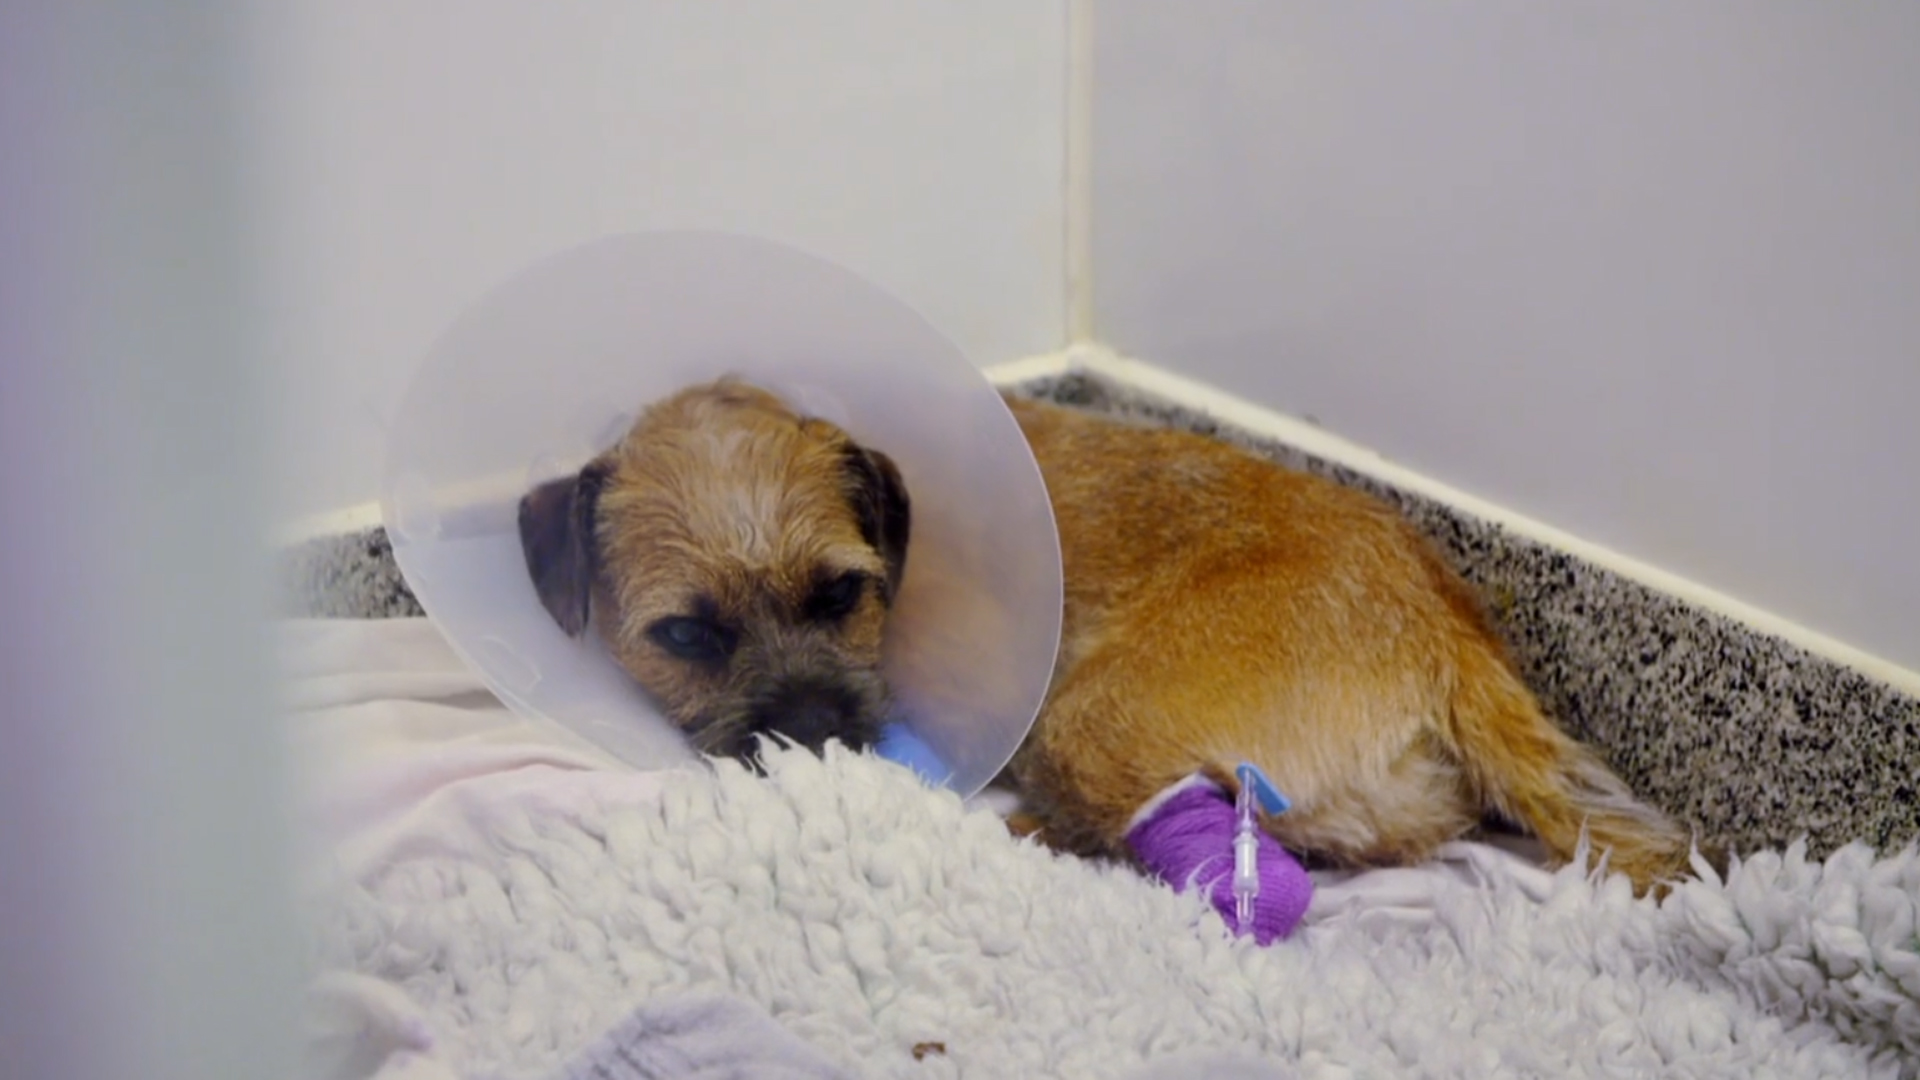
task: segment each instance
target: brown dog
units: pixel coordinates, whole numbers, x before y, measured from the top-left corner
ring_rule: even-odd
[[[834,737],[859,749],[875,741],[888,699],[880,663],[886,613],[904,570],[910,520],[907,491],[891,458],[856,445],[832,423],[798,417],[772,395],[738,382],[725,380],[683,392],[646,410],[623,441],[571,477],[543,484],[523,498],[518,511],[522,545],[542,603],[569,635],[581,635],[592,621],[611,653],[704,753],[747,757],[763,734],[778,734],[815,749]]]
[[[1233,791],[1236,762],[1256,762],[1294,804],[1264,825],[1288,849],[1340,866],[1415,862],[1495,813],[1532,831],[1558,861],[1573,858],[1582,830],[1640,890],[1685,873],[1689,839],[1542,714],[1467,586],[1408,524],[1376,499],[1192,433],[1123,424],[1053,406],[1008,400],[1037,457],[1059,525],[1066,592],[1061,651],[1044,707],[1006,773],[1025,803],[1016,827],[1063,851],[1124,857],[1127,823],[1156,793],[1198,771]],[[578,474],[533,490],[519,508],[523,545],[543,603],[570,634],[584,632],[590,615],[616,658],[705,752],[747,757],[766,733],[817,748],[832,738],[860,748],[874,741],[887,703],[880,658],[889,602],[906,564],[910,497],[893,462],[828,422],[799,416],[773,395],[730,379],[688,389],[648,409],[623,441]]]

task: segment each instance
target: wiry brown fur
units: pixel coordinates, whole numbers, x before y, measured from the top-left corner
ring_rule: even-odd
[[[1027,800],[1025,826],[1051,845],[1085,854],[1123,854],[1127,822],[1157,791],[1199,771],[1233,788],[1232,765],[1244,759],[1258,764],[1294,804],[1265,827],[1288,848],[1340,865],[1409,863],[1469,831],[1491,810],[1534,832],[1556,859],[1572,859],[1583,825],[1611,865],[1643,889],[1686,870],[1688,838],[1660,813],[1638,801],[1595,755],[1554,726],[1520,679],[1472,592],[1405,520],[1370,496],[1192,433],[1128,425],[1038,403],[1009,400],[1046,478],[1060,532],[1066,595],[1061,654],[1047,702],[1008,772]]]
[[[594,566],[579,582],[590,590],[595,629],[615,658],[704,751],[722,754],[750,753],[760,733],[776,733],[811,746],[824,742],[824,733],[781,722],[777,715],[798,693],[831,712],[833,734],[857,747],[873,740],[887,702],[881,668],[884,619],[899,569],[863,531],[858,508],[868,475],[850,465],[857,460],[898,481],[888,459],[859,447],[831,422],[795,416],[772,394],[730,379],[684,391],[647,409],[625,438],[575,476],[548,484],[523,500],[523,535],[537,528],[542,500],[587,478],[594,490],[587,541]],[[665,619],[698,618],[723,628],[736,643],[725,663],[691,662],[662,647],[650,632]],[[824,582],[853,571],[868,581],[852,610],[833,621],[806,617],[808,598]],[[577,599],[573,591],[543,589],[548,606]],[[529,564],[542,561],[530,545]]]
[[[1293,851],[1341,865],[1416,862],[1495,812],[1534,832],[1557,859],[1572,859],[1582,831],[1642,890],[1686,870],[1687,838],[1542,714],[1465,582],[1389,507],[1363,494],[1191,433],[1129,425],[1010,398],[1047,483],[1062,541],[1066,603],[1059,661],[1041,716],[1006,771],[1026,802],[1021,827],[1063,851],[1124,857],[1126,824],[1159,790],[1197,771],[1233,787],[1232,766],[1255,761],[1294,803],[1264,826]],[[834,627],[797,625],[792,613],[822,565],[898,576],[900,552],[874,542],[873,505],[848,496],[847,453],[872,455],[899,486],[890,462],[752,387],[728,381],[690,389],[646,412],[625,441],[601,460],[590,545],[603,630],[618,660],[714,752],[741,753],[768,688],[792,677],[854,688],[860,704],[842,732],[855,744],[871,738],[880,702],[877,673],[887,610],[877,596]],[[705,597],[756,643],[726,671],[699,670],[663,653],[646,628]],[[568,625],[565,548],[558,487],[532,492],[522,516],[530,564],[550,610]],[[905,545],[905,491],[894,506]]]

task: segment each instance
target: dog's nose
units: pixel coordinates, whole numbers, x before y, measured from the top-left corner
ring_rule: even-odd
[[[755,714],[755,727],[760,730],[778,733],[808,747],[817,748],[836,737],[844,741],[852,738],[856,708],[851,696],[829,687],[804,685],[785,689],[774,695]]]

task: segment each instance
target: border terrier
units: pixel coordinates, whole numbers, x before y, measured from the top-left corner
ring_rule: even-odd
[[[1011,826],[1061,852],[1125,859],[1127,824],[1155,795],[1197,772],[1236,792],[1235,764],[1254,761],[1293,803],[1262,824],[1283,846],[1320,865],[1360,867],[1414,863],[1493,818],[1533,833],[1557,864],[1573,860],[1582,835],[1643,893],[1686,873],[1691,839],[1544,714],[1469,586],[1407,521],[1376,498],[1200,434],[1119,421],[1008,396],[1006,400],[1036,457],[1059,528],[1065,603],[1058,661],[1039,716],[1002,776],[1023,803]],[[595,628],[617,661],[704,753],[748,760],[769,734],[815,749],[834,739],[860,750],[876,741],[888,705],[881,648],[910,543],[911,497],[894,461],[827,421],[798,414],[773,394],[731,377],[686,389],[647,408],[622,441],[574,475],[537,486],[519,504],[521,543],[542,604],[570,636]]]

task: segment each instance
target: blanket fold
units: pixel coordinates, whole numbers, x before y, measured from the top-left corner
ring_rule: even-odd
[[[763,1010],[740,998],[719,993],[667,997],[641,1006],[562,1069],[555,1080],[855,1080],[851,1076],[773,1021]]]

